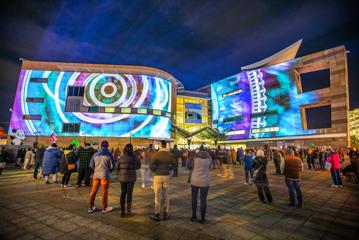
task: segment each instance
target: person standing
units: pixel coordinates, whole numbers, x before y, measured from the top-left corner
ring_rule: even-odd
[[[245,151],[245,155],[243,159],[245,175],[245,180],[244,184],[247,185],[249,182],[250,184],[252,183],[253,173],[252,163],[253,161],[253,157],[249,149],[246,149]],[[250,175],[250,180],[249,178]]]
[[[179,160],[181,156],[181,154],[178,148],[177,149],[177,145],[175,144],[173,149],[171,150],[173,151],[171,151],[175,158],[175,163],[173,169],[173,177],[178,177],[178,166]]]
[[[331,166],[330,170],[333,182],[334,183],[330,186],[333,187],[339,187],[339,188],[343,187],[342,178],[341,180],[340,171],[340,158],[337,152],[338,151],[335,151],[331,150],[326,162],[331,164]]]
[[[272,196],[270,192],[268,179],[267,176],[266,170],[268,161],[264,154],[264,150],[258,149],[260,150],[257,150],[255,159],[253,161],[253,165],[255,176],[254,182],[257,188],[258,195],[260,199],[261,202],[266,203],[272,203]]]
[[[31,162],[33,161],[34,155],[34,154],[31,148],[28,148],[25,154],[25,158],[23,166],[23,170],[27,170],[27,169],[31,168]]]
[[[132,196],[133,188],[137,178],[136,172],[140,167],[140,161],[135,157],[132,144],[127,144],[123,151],[124,154],[119,158],[118,162],[118,166],[117,170],[118,180],[121,184],[121,195],[120,199],[121,211],[121,218],[126,216],[125,208],[125,204],[127,201],[127,215],[132,215]]]
[[[150,160],[153,156],[155,152],[154,151],[153,146],[151,143],[148,148],[142,152],[141,162],[141,166],[140,171],[141,169],[141,175],[142,183],[141,187],[144,188],[148,185],[151,185],[151,187],[153,183],[151,175],[152,175],[149,167],[150,161]]]
[[[188,167],[192,172],[190,180],[191,185],[192,199],[192,214],[191,221],[194,222],[198,221],[196,213],[197,209],[197,204],[198,192],[200,196],[200,207],[201,217],[199,222],[203,224],[206,223],[205,217],[207,206],[207,197],[210,185],[210,170],[212,159],[209,153],[205,150],[203,146],[201,146],[198,152],[191,158],[189,162]]]
[[[113,156],[109,150],[109,144],[106,140],[101,142],[101,147],[98,152],[95,153],[91,159],[90,164],[90,168],[94,171],[93,176],[93,184],[92,189],[90,195],[90,200],[88,212],[92,213],[96,211],[96,208],[94,204],[96,195],[101,185],[102,197],[102,212],[106,213],[112,211],[113,207],[108,206],[108,191],[110,183],[110,178],[111,178],[110,174],[114,167],[115,163]]]
[[[225,179],[233,179],[234,177],[233,171],[232,168],[231,153],[230,149],[229,151],[224,150],[223,165],[223,176],[221,176]]]
[[[37,179],[38,173],[39,167],[40,169],[40,175],[42,175],[41,172],[42,172],[41,168],[45,151],[45,148],[43,144],[41,147],[36,149],[35,154],[35,158],[34,173],[33,175],[34,179]]]
[[[303,163],[299,157],[295,156],[293,150],[289,148],[287,151],[287,156],[281,162],[281,169],[284,174],[285,178],[285,181],[288,188],[290,202],[289,206],[295,206],[295,192],[296,194],[298,203],[298,207],[301,208],[303,207],[303,198],[301,190],[301,176],[304,169]]]
[[[276,171],[276,175],[281,175],[281,170],[280,166],[281,162],[281,155],[277,149],[274,149],[273,154],[273,160],[275,167]]]
[[[77,171],[77,168],[76,163],[78,159],[78,158],[75,153],[74,148],[75,147],[71,144],[64,152],[61,159],[61,165],[60,163],[61,169],[61,173],[64,174],[62,180],[61,187],[65,187],[65,188],[69,186],[68,184],[72,173]]]
[[[154,182],[155,204],[155,213],[152,215],[150,215],[150,218],[155,221],[160,221],[160,216],[161,202],[163,202],[164,214],[163,220],[167,220],[169,217],[170,201],[169,197],[170,177],[170,172],[176,162],[175,157],[169,150],[167,147],[167,141],[161,141],[161,147],[159,151],[155,153],[150,161],[150,168],[154,175]]]
[[[237,159],[239,163],[239,165],[242,165],[245,153],[242,147],[241,146],[238,150],[237,148]]]
[[[53,179],[55,184],[59,183],[57,182],[59,167],[61,159],[62,153],[58,148],[56,143],[52,143],[45,151],[42,164],[42,173],[45,179],[45,184],[50,184],[49,179],[50,174],[53,174]]]
[[[216,160],[216,166],[218,170],[218,172],[217,176],[222,176],[223,170],[222,166],[223,158],[223,157],[222,151],[219,144],[218,147],[215,151],[214,155]]]
[[[17,161],[16,166],[22,168],[24,160],[25,154],[26,152],[24,148],[20,148],[19,150],[18,148],[17,155]]]
[[[6,162],[8,157],[7,152],[4,146],[0,148],[0,175],[2,174],[3,168],[4,170],[6,166]]]
[[[90,143],[85,143],[85,146],[80,148],[77,152],[77,156],[79,161],[78,168],[78,172],[77,187],[81,187],[82,182],[84,179],[85,185],[86,187],[90,186],[90,178],[91,174],[90,163],[92,157],[95,152],[96,151],[92,148]]]

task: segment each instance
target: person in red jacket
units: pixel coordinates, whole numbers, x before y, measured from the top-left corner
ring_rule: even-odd
[[[331,164],[331,168],[330,170],[333,181],[334,184],[330,186],[335,187],[339,187],[339,188],[343,187],[342,178],[341,180],[340,171],[340,158],[336,150],[331,150],[326,162],[330,163]]]

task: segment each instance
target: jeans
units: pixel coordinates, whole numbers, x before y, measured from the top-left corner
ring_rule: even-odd
[[[154,176],[154,183],[155,203],[155,214],[159,214],[160,212],[161,206],[161,202],[163,202],[163,207],[165,212],[168,213],[169,213],[169,202],[170,204],[169,196],[168,191],[169,193],[169,181],[170,177],[168,176]]]
[[[273,199],[272,198],[270,191],[269,186],[268,184],[256,184],[258,195],[260,199],[260,201],[265,202],[265,195],[267,200],[270,204],[271,203]]]
[[[90,186],[90,178],[91,172],[90,168],[79,168],[78,171],[78,176],[77,185],[81,186],[82,181],[85,180],[85,184],[86,186]]]
[[[331,169],[331,174],[333,181],[334,185],[343,185],[342,180],[340,174],[340,169]]]
[[[105,210],[108,206],[108,192],[110,181],[109,179],[99,179],[95,178],[97,179],[93,179],[93,184],[92,189],[90,195],[90,208],[94,207],[95,198],[100,186],[101,186],[102,198],[102,209]]]
[[[252,180],[253,176],[253,169],[251,168],[246,168],[244,169],[245,171],[245,179],[247,184],[249,180],[249,174]]]
[[[34,179],[38,179],[37,178],[39,167],[41,170],[41,166],[40,163],[36,161],[34,167],[34,174],[33,175]]]
[[[142,184],[146,185],[148,184],[152,184],[152,181],[151,172],[149,168],[149,165],[147,165],[143,164],[142,166],[141,164],[141,170],[140,168],[141,172]]]
[[[199,187],[191,185],[192,193],[192,218],[196,218],[197,202],[198,192],[200,192],[200,207],[201,217],[201,221],[205,220],[206,209],[207,205],[207,197],[209,189],[209,187]]]
[[[134,186],[134,182],[121,182],[121,195],[120,199],[121,211],[124,212],[125,210],[125,202],[127,202],[127,207],[131,202],[132,204],[132,194]]]
[[[281,175],[280,164],[279,159],[275,159],[273,160],[275,167],[276,171],[276,175]]]
[[[71,176],[71,172],[67,173],[66,172],[63,176],[62,181],[62,185],[63,185],[67,186],[69,182]]]
[[[299,180],[295,180],[287,179],[287,177],[285,181],[288,188],[289,194],[290,203],[291,205],[295,205],[295,195],[296,193],[298,203],[301,207],[302,206],[303,200],[303,198],[301,190],[301,181]]]

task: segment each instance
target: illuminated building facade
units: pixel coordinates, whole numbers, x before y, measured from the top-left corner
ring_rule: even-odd
[[[194,91],[186,91],[181,82],[166,72],[150,67],[27,61],[23,61],[9,129],[10,134],[19,129],[23,130],[30,140],[34,135],[39,142],[48,143],[48,136],[55,133],[60,141],[67,145],[74,138],[82,138],[96,142],[106,139],[121,146],[130,141],[138,146],[144,146],[155,141],[165,139],[184,147],[190,142],[195,145],[204,142],[208,144],[218,143],[230,146],[243,144],[252,145],[264,144],[277,146],[282,144],[307,145],[314,143],[320,146],[349,146],[348,121],[348,112],[349,106],[346,47],[341,46],[301,57],[295,58],[302,41],[299,41],[268,58],[247,66],[242,67],[241,72]],[[302,86],[302,76],[307,73],[328,70],[329,86],[307,92]],[[307,110],[323,106],[330,107],[330,126],[323,128],[311,128],[307,118]]]
[[[349,124],[349,131],[351,136],[355,136],[359,137],[359,108],[358,108],[351,111],[350,110],[348,114]]]

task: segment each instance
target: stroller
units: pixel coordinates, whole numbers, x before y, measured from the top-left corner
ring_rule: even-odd
[[[342,169],[342,173],[346,178],[347,182],[354,183],[358,184],[359,182],[358,170],[357,166],[356,166],[352,163],[350,163],[350,164],[346,166]]]

